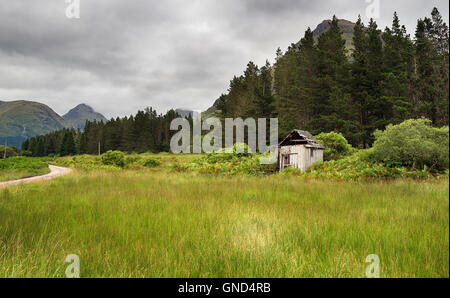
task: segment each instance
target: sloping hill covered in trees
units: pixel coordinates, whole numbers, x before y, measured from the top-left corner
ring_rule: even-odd
[[[293,44],[284,53],[278,49],[274,66],[267,63],[261,68],[250,61],[243,75],[232,78],[227,94],[222,94],[207,114],[219,117],[278,117],[280,121],[280,136],[295,128],[308,130],[315,134],[332,131],[341,132],[354,146],[367,147],[374,141],[373,132],[391,123],[396,124],[410,118],[425,117],[431,119],[434,125],[439,126],[448,125],[449,107],[448,75],[449,71],[448,29],[437,9],[434,9],[430,18],[419,19],[414,37],[409,36],[395,13],[392,26],[381,30],[373,19],[366,25],[359,19],[355,25],[347,21],[344,33],[342,23],[335,16],[328,25],[321,24],[314,32],[308,29],[299,43]],[[348,37],[352,35],[351,46],[348,46]]]

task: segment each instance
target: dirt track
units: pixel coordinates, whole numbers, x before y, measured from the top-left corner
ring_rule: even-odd
[[[9,181],[4,182],[0,182],[0,188],[2,188],[8,186],[15,185],[23,183],[28,183],[40,181],[53,179],[62,176],[69,174],[73,170],[66,168],[49,165],[49,168],[51,172],[45,175],[38,176]]]

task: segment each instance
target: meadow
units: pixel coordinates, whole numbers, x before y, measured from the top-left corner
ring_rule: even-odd
[[[0,182],[18,179],[41,175],[49,173],[48,165],[43,158],[12,157],[5,159],[0,159]]]
[[[449,277],[449,178],[424,180],[398,179],[387,181],[337,181],[318,179],[304,179],[296,175],[251,175],[241,174],[227,175],[229,167],[217,162],[205,167],[198,156],[145,155],[127,157],[129,164],[120,169],[113,166],[101,166],[99,157],[82,156],[53,159],[52,163],[69,166],[75,169],[74,173],[48,182],[16,186],[0,190],[0,277],[65,277],[65,257],[70,254],[80,255],[82,277],[365,277],[367,255],[375,254],[380,257],[381,277]],[[199,169],[191,170],[192,164],[200,164]]]

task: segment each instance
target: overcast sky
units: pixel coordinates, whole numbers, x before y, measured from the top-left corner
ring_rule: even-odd
[[[161,1],[145,0],[81,0],[80,19],[67,19],[66,14],[67,0],[0,0],[0,100],[35,100],[46,104],[62,115],[79,103],[87,103],[109,118],[133,114],[139,109],[151,106],[163,113],[171,108],[185,108],[205,110],[227,89],[231,78],[242,73],[250,59],[261,66],[268,58],[272,63],[278,46],[285,50],[291,43],[299,40],[309,25],[313,30],[322,20],[331,18],[334,13],[339,18],[355,21],[359,13],[367,21],[366,8],[371,0],[314,1],[310,0],[168,0]],[[393,12],[397,11],[401,21],[413,36],[417,19],[429,16],[433,6],[438,7],[448,25],[448,1],[427,0],[379,0],[380,4],[380,14],[377,22],[380,27],[390,26]]]

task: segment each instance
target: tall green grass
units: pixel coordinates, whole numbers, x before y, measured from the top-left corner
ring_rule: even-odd
[[[244,176],[228,177],[124,170],[80,172],[46,183],[26,185],[0,190],[0,277],[64,277],[66,255],[77,254],[81,258],[81,277],[365,277],[365,258],[370,254],[377,254],[381,261],[381,277],[449,277],[449,181],[421,183],[407,180],[388,183],[329,182],[317,181],[306,182],[292,177],[254,177]]]
[[[50,172],[48,165],[43,158],[17,157],[12,157],[5,159],[0,159],[0,182],[18,179],[35,176],[46,174]]]

